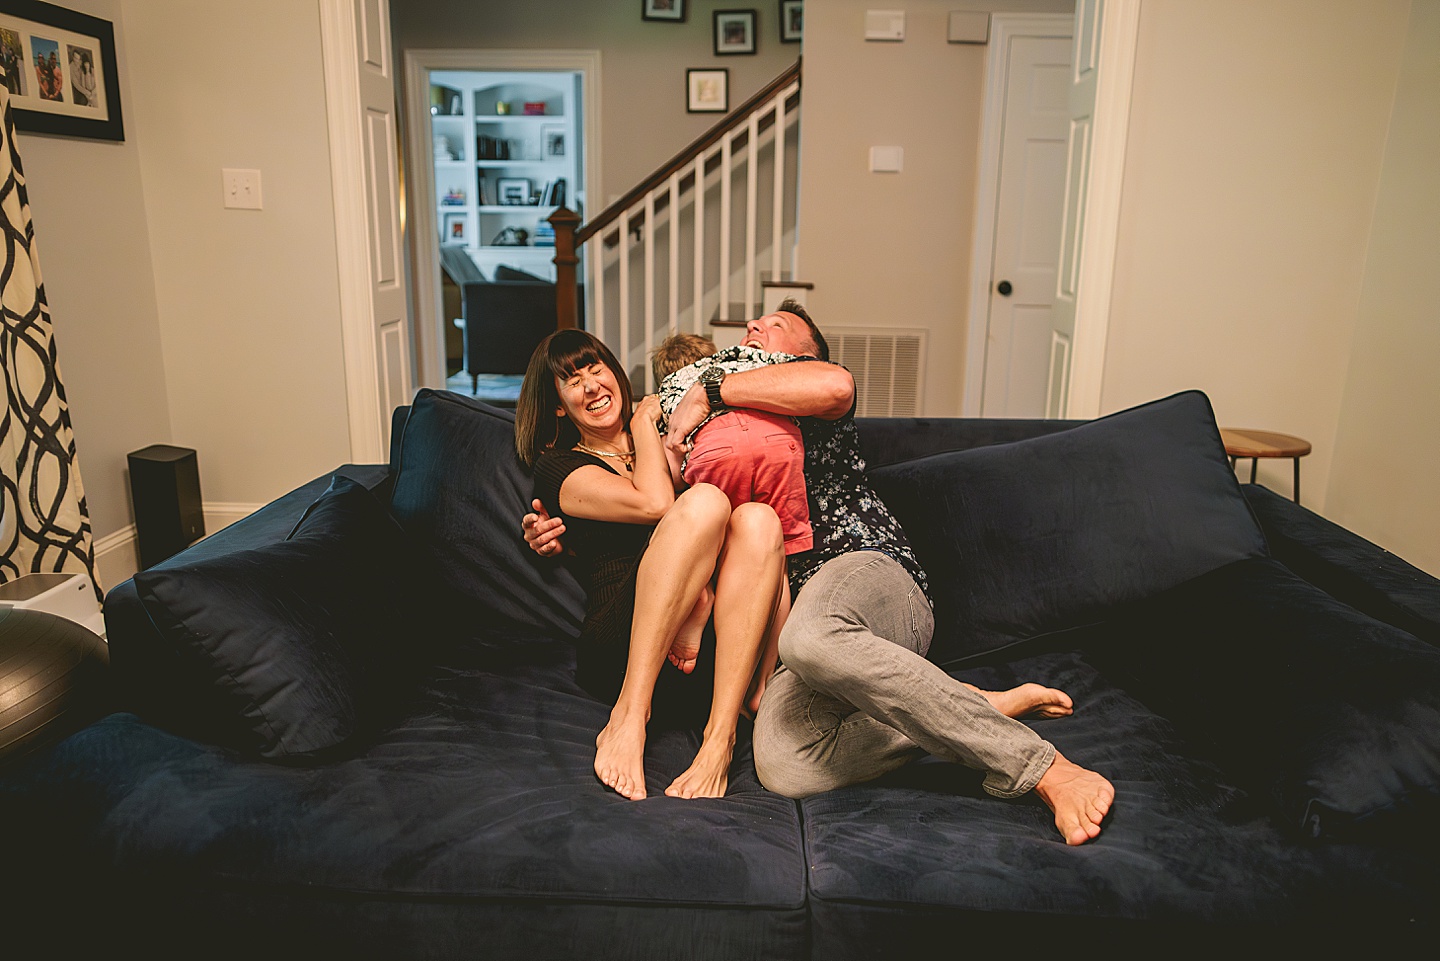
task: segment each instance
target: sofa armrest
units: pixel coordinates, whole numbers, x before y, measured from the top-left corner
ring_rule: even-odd
[[[133,578],[117,585],[106,594],[103,611],[118,706],[163,725],[184,720],[185,706],[176,699],[178,663],[142,605]],[[154,567],[170,568],[222,555],[284,541],[306,510],[327,488],[335,474],[351,478],[377,493],[386,503],[391,477],[387,465],[345,465],[286,494],[252,514],[212,534]]]
[[[1263,529],[1273,557],[1328,594],[1358,610],[1440,647],[1440,581],[1373,543],[1278,494],[1258,485],[1242,485],[1243,491]]]

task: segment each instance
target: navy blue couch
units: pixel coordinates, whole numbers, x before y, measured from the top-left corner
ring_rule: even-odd
[[[987,797],[977,773],[926,757],[874,782],[793,802],[759,785],[743,730],[726,798],[681,802],[660,793],[699,747],[694,730],[653,731],[646,751],[650,798],[633,804],[601,788],[591,772],[594,739],[609,711],[575,686],[573,648],[583,598],[561,566],[526,551],[517,528],[531,485],[511,450],[512,414],[449,393],[424,390],[397,417],[391,464],[342,466],[111,591],[104,606],[119,710],[0,770],[7,937],[33,935],[57,957],[82,947],[166,957],[818,959],[952,957],[979,945],[1058,946],[1053,937],[1083,936],[1094,947],[1334,948],[1352,934],[1371,946],[1433,930],[1440,897],[1440,847],[1434,839],[1440,779],[1440,582],[1286,499],[1233,478],[1205,396],[1190,392],[1089,423],[922,419],[859,421],[872,481],[906,526],[931,576],[938,625],[931,659],[984,688],[1035,680],[1073,695],[1073,717],[1029,722],[1071,759],[1106,774],[1116,786],[1114,810],[1094,843],[1067,848],[1039,800]]]

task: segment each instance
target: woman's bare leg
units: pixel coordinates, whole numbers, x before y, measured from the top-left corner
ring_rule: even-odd
[[[784,578],[783,536],[777,515],[768,505],[747,502],[734,509],[717,566],[714,615],[716,632],[715,678],[711,710],[699,752],[689,768],[666,789],[666,795],[687,798],[724,796],[741,707],[757,667]]]
[[[752,678],[742,710],[745,715],[753,719],[758,711],[761,698],[778,662],[778,639],[789,613],[791,604],[788,577],[782,572],[781,590],[777,600],[776,609],[766,633],[764,645],[756,671]]]
[[[625,679],[608,723],[598,736],[594,771],[603,783],[631,801],[646,797],[643,763],[644,745],[656,679],[682,621],[690,614],[703,587],[709,582],[726,535],[730,511],[728,498],[716,487],[701,484],[682,493],[657,526],[638,569],[636,595]]]
[[[679,628],[667,658],[678,669],[686,674],[693,673],[701,647],[704,628],[710,617],[714,604],[714,590],[708,582],[702,588],[701,593],[689,615]]]

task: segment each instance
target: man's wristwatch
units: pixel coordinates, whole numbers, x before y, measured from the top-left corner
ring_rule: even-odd
[[[713,366],[708,368],[701,374],[700,382],[704,387],[711,411],[722,411],[727,409],[721,397],[721,387],[727,372],[717,367]]]

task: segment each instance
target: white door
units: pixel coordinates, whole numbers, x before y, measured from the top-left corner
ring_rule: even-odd
[[[321,0],[322,40],[325,58],[341,288],[342,329],[346,359],[352,458],[359,463],[384,463],[388,458],[390,416],[396,407],[410,402],[413,382],[410,354],[411,338],[404,273],[398,187],[397,127],[390,37],[388,0]]]
[[[1064,208],[1070,81],[1071,40],[1067,37],[1015,35],[1003,38],[1004,48],[991,54],[1006,57],[1003,134],[1001,140],[992,265],[986,330],[982,417],[1055,417],[1050,397],[1057,389],[1057,370],[1062,380],[1071,335],[1053,312]]]

